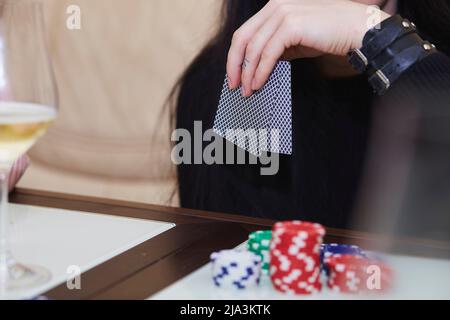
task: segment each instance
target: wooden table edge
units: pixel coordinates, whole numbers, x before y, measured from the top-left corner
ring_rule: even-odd
[[[129,250],[97,266],[83,274],[83,278],[88,279],[88,285],[80,291],[69,290],[65,283],[58,286],[46,293],[49,298],[56,299],[145,299],[159,290],[172,284],[207,263],[210,253],[219,249],[232,248],[244,242],[249,232],[260,229],[268,229],[274,224],[273,220],[264,219],[234,215],[160,206],[147,204],[58,193],[25,189],[17,189],[11,196],[12,203],[49,207],[118,216],[175,223],[176,227]],[[360,243],[372,241],[380,236],[356,231],[333,229],[328,228],[328,238],[339,242]],[[164,279],[152,287],[148,284],[135,287],[154,272],[162,272],[158,265],[163,266],[171,261],[178,263],[188,265],[182,272],[175,271],[171,274],[166,274]],[[447,253],[450,247],[448,243],[418,239],[396,239],[405,245],[419,245],[423,247],[443,250]],[[216,234],[222,232],[225,236],[217,240]],[[189,255],[194,255],[196,260],[189,259]],[[187,235],[197,235],[191,237]]]

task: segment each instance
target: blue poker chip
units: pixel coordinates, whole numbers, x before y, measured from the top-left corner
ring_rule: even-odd
[[[354,245],[332,244],[323,244],[321,247],[321,253],[320,257],[322,269],[328,274],[328,270],[326,260],[331,257],[337,255],[353,255],[357,256],[366,257],[365,252],[359,247]]]

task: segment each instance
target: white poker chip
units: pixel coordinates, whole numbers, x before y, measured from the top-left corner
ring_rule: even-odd
[[[215,286],[221,288],[243,290],[252,287],[258,286],[260,281],[262,260],[261,257],[251,252],[246,251],[228,250],[213,253],[211,256],[213,282]]]

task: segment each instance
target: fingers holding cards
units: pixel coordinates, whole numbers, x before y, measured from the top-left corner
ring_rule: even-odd
[[[286,154],[292,154],[292,108],[291,85],[291,67],[289,62],[280,62],[270,76],[269,80],[262,89],[257,92],[250,97],[243,97],[239,91],[229,89],[229,77],[225,80],[219,103],[218,109],[214,123],[214,132],[252,154],[259,157],[263,151]],[[239,133],[236,137],[227,135],[232,132]],[[263,141],[260,138],[266,136],[267,140]],[[253,132],[258,138],[253,140]]]
[[[246,61],[246,49],[253,36],[272,14],[274,9],[276,6],[276,2],[270,1],[266,6],[243,25],[234,33],[231,46],[228,55],[227,68],[227,72],[229,79],[229,88],[232,90],[237,88],[243,83],[241,82],[242,76],[243,66],[248,67],[251,61],[248,58]],[[251,89],[250,84],[244,89]]]
[[[246,88],[244,96],[248,96],[255,91],[260,89],[262,85],[256,88],[254,82],[255,78],[254,77],[261,59],[262,54],[267,44],[274,35],[277,30],[282,22],[283,18],[281,14],[276,15],[272,18],[268,19],[267,21],[252,38],[246,47],[245,58],[248,62],[247,67],[242,70],[242,76],[241,80],[243,88]],[[268,76],[266,80],[267,82]]]
[[[285,49],[289,47],[286,43],[287,41],[284,30],[287,24],[286,18],[291,10],[293,9],[289,3],[282,3],[278,1],[270,1],[261,11],[254,16],[235,32],[228,55],[227,72],[230,82],[230,89],[236,89],[240,84],[242,87],[242,95],[246,97],[252,95],[254,91],[261,89],[268,80],[278,61],[283,54]]]

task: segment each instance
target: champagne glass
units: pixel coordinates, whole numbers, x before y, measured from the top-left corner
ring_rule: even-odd
[[[57,115],[57,93],[52,68],[46,43],[42,4],[33,0],[0,0],[0,184],[0,295],[2,299],[16,298],[39,287],[50,279],[50,273],[44,268],[22,264],[16,261],[10,250],[8,242],[8,181],[9,173],[14,162],[30,148],[46,131]]]

